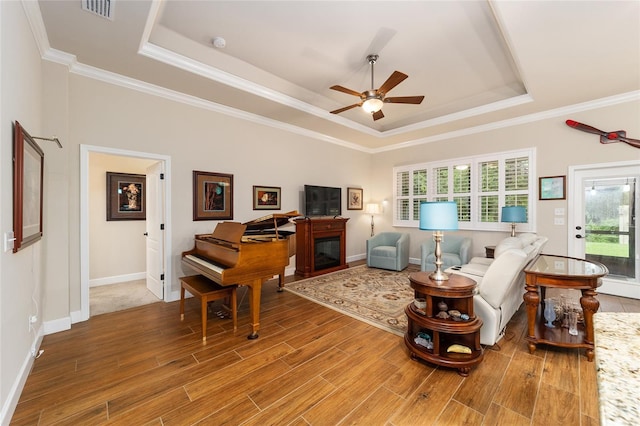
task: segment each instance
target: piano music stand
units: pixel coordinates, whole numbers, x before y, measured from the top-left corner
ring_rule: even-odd
[[[180,277],[181,287],[180,310],[181,321],[184,321],[184,310],[185,290],[189,291],[194,297],[198,297],[201,301],[202,337],[202,341],[206,343],[207,306],[207,302],[217,300],[224,298],[230,297],[231,308],[234,331],[237,329],[237,285],[225,286],[221,286],[202,275]]]

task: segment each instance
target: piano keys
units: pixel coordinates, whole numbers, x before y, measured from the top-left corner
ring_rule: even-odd
[[[290,218],[298,216],[297,211],[283,214],[269,215],[268,219],[261,218],[260,222],[252,221],[258,230],[254,232],[245,232],[250,225],[236,222],[222,222],[217,225],[212,234],[195,234],[195,247],[182,253],[182,266],[186,274],[192,271],[205,276],[220,285],[244,285],[248,286],[251,332],[247,338],[252,339],[258,338],[261,290],[263,282],[276,275],[280,276],[280,291],[284,284],[284,271],[288,264],[291,251],[290,240],[296,240],[292,235],[277,229],[278,223],[288,222]],[[264,230],[271,224],[265,225],[264,220],[273,222],[275,229],[270,232]],[[292,251],[295,253],[295,242]]]

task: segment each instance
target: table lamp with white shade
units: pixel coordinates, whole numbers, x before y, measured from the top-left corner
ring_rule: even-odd
[[[525,207],[521,206],[503,206],[502,209],[501,218],[501,222],[511,223],[511,237],[515,237],[517,235],[515,233],[516,223],[527,223],[526,211]]]
[[[435,260],[435,271],[428,276],[435,281],[444,281],[449,279],[448,275],[442,271],[442,259],[441,242],[443,238],[443,231],[448,230],[458,230],[458,218],[457,205],[455,202],[448,201],[444,202],[422,202],[420,206],[419,229],[424,230],[434,230],[435,252],[434,251]]]
[[[380,208],[379,204],[375,203],[370,203],[366,204],[365,212],[371,215],[371,236],[374,236],[374,215],[379,214],[380,214]]]

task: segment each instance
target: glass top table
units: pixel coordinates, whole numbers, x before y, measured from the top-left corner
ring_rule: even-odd
[[[603,265],[597,262],[587,261],[588,260],[567,257],[554,255],[545,255],[539,256],[529,265],[525,268],[525,272],[542,275],[576,277],[593,277],[598,278],[608,274],[608,269]]]
[[[537,257],[524,268],[526,292],[523,296],[527,312],[527,339],[530,353],[534,352],[537,344],[542,343],[555,346],[585,348],[588,361],[592,361],[594,356],[594,341],[593,314],[598,311],[600,304],[596,297],[595,289],[602,284],[602,278],[609,273],[606,266],[597,262],[563,256],[543,254]],[[578,335],[570,335],[567,329],[559,325],[551,326],[545,325],[544,308],[545,291],[547,287],[574,289],[580,290],[582,294],[580,301],[584,319],[584,324],[578,324]]]

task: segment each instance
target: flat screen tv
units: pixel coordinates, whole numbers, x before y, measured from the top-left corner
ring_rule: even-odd
[[[341,216],[341,188],[330,187],[310,185],[304,185],[305,205],[305,216]]]

